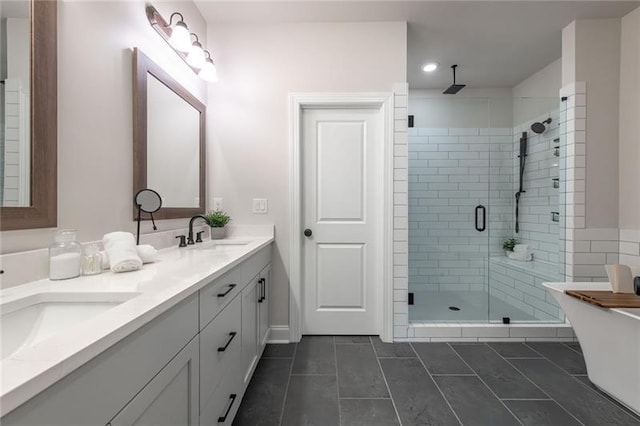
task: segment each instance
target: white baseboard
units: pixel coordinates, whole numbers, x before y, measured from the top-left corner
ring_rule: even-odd
[[[269,339],[267,343],[276,344],[290,343],[290,331],[289,326],[271,326]]]

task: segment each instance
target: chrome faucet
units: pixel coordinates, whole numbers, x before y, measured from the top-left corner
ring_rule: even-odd
[[[209,224],[209,221],[204,216],[200,215],[196,215],[190,218],[189,224],[187,242],[188,245],[192,245],[195,244],[193,237],[193,223],[196,219],[200,218],[204,219],[207,224]]]

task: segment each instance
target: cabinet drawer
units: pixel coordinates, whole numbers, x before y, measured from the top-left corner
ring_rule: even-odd
[[[200,426],[206,426],[218,425],[217,426],[231,425],[241,403],[243,386],[242,385],[240,362],[233,363],[231,370],[226,371],[221,383],[206,404],[200,415]]]
[[[201,407],[203,407],[220,383],[225,373],[233,369],[233,363],[240,363],[241,351],[241,298],[237,297],[225,307],[219,315],[201,331],[200,355],[201,379]]]
[[[200,290],[200,329],[202,329],[239,293],[244,283],[242,281],[242,267],[237,267],[217,279],[207,286]]]
[[[266,247],[262,249],[244,262],[242,266],[242,283],[245,284],[249,283],[255,276],[259,274],[261,270],[267,266],[271,261],[271,244]]]

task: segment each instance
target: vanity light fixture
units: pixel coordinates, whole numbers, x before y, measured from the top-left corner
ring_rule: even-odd
[[[199,77],[206,81],[211,82],[217,82],[218,80],[217,72],[216,67],[213,61],[209,52],[208,51],[204,51],[208,57],[207,58],[203,66],[198,74]]]
[[[192,46],[190,34],[187,26],[184,22],[184,19],[181,13],[175,12],[170,16],[169,27],[170,27],[173,20],[174,16],[179,16],[179,19],[176,23],[172,28],[171,33],[169,40],[169,44],[175,49],[182,52],[189,52]]]
[[[150,24],[156,31],[189,66],[196,74],[204,80],[210,82],[217,82],[218,79],[215,65],[209,52],[205,50],[199,40],[199,37],[194,33],[190,33],[181,13],[177,12],[172,13],[168,23],[152,5],[147,4],[146,9],[147,18]],[[177,17],[177,22],[173,24],[174,17]],[[192,42],[192,35],[196,39]]]
[[[206,59],[204,51],[200,42],[197,35],[193,33],[190,34],[195,37],[195,41],[194,41],[188,54],[186,60],[189,65],[195,68],[200,69],[205,65]]]

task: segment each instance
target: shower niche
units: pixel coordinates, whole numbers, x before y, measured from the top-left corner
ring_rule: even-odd
[[[553,299],[548,297],[541,282],[562,280],[564,272],[560,257],[563,207],[562,148],[564,118],[559,115],[560,98],[497,98],[425,96],[410,96],[409,111],[414,117],[414,127],[409,130],[409,288],[414,303],[409,308],[409,321],[414,322],[502,322],[506,317],[511,322],[564,322],[564,315]],[[503,242],[514,237],[521,244],[526,244],[533,253],[533,260],[528,262],[509,259],[503,249]]]

